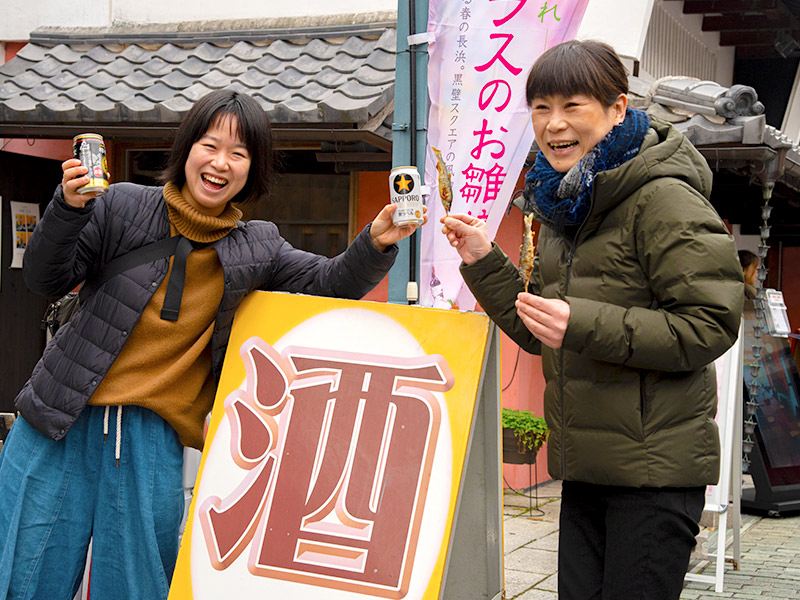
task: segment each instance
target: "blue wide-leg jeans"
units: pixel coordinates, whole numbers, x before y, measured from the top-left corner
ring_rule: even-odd
[[[66,437],[56,442],[38,433],[22,418],[17,418],[0,453],[0,597],[10,600],[37,599],[72,599],[84,571],[88,543],[92,540],[90,592],[92,600],[117,598],[151,600],[166,599],[178,552],[178,533],[184,507],[182,484],[183,451],[175,430],[154,412],[137,406],[125,406],[121,414],[119,466],[115,457],[117,407],[111,407],[106,442],[103,431],[104,407],[87,406]]]

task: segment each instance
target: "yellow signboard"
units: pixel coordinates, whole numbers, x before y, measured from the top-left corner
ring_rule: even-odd
[[[236,315],[169,600],[225,598],[231,596],[322,600],[365,598],[439,599],[442,585],[490,328],[489,319],[481,314],[257,291],[246,299]]]

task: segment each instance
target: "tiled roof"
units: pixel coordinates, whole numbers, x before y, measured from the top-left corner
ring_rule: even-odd
[[[73,38],[54,45],[33,41],[22,48],[15,58],[0,67],[0,137],[34,125],[38,128],[122,123],[139,127],[176,125],[197,99],[212,90],[230,87],[253,95],[268,113],[273,123],[298,125],[349,124],[358,129],[388,107],[394,97],[396,32],[394,28],[383,28],[371,34],[339,35],[327,31],[324,37],[230,41],[188,41],[180,38],[177,42],[88,44]],[[381,118],[369,128],[381,137],[391,137]]]
[[[796,191],[800,191],[800,146],[783,133],[766,124],[765,109],[752,86],[734,85],[728,88],[711,81],[702,81],[685,77],[666,77],[654,82],[646,82],[636,77],[629,77],[631,105],[645,110],[674,124],[700,151],[713,165],[739,169],[746,165],[761,174],[769,173],[766,177],[772,181],[780,181]],[[772,167],[766,168],[767,163],[772,163]]]

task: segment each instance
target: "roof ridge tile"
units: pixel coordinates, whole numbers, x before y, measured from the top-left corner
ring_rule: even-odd
[[[195,79],[184,73],[178,69],[175,69],[167,75],[161,78],[160,81],[161,81],[175,90],[180,90],[190,85]]]
[[[172,64],[158,57],[153,57],[139,67],[145,73],[157,77],[163,76],[174,70],[175,66]]]
[[[93,96],[96,95],[97,91],[86,83],[81,82],[80,84],[62,92],[62,95],[78,103],[80,103]]]
[[[99,67],[98,71],[107,73],[118,79],[126,76],[134,70],[139,63],[133,63],[121,55],[117,59],[103,66]]]
[[[303,73],[311,75],[320,72],[326,63],[327,61],[316,58],[306,54],[302,54],[297,60],[292,61],[291,66],[295,69]]]
[[[289,43],[284,40],[276,40],[266,47],[266,52],[284,61],[296,60],[299,56],[302,51],[302,47],[297,44]]]
[[[266,54],[253,63],[252,66],[267,75],[276,75],[282,71],[285,68],[286,62],[271,54]]]
[[[211,64],[202,60],[196,56],[192,55],[185,61],[181,64],[176,66],[175,71],[181,72],[188,76],[198,77],[208,72],[211,68]]]
[[[14,98],[21,95],[27,90],[17,85],[11,81],[7,81],[6,83],[0,86],[0,101]]]
[[[142,90],[154,84],[157,79],[153,76],[147,74],[139,68],[134,68],[133,71],[121,79],[122,82],[137,90]]]
[[[23,58],[18,55],[16,57],[0,66],[0,76],[14,77],[27,71],[35,62]]]
[[[44,60],[49,53],[49,47],[39,45],[32,43],[28,43],[18,50],[15,58],[22,58],[32,62],[38,62]]]
[[[253,62],[259,59],[263,54],[263,49],[251,43],[243,41],[239,41],[227,50],[226,57],[234,57],[242,61],[248,62]]]
[[[199,78],[198,82],[211,89],[221,89],[227,87],[232,79],[225,74],[225,73],[216,68],[212,68],[208,73]]]
[[[152,52],[146,50],[137,44],[132,44],[125,47],[119,54],[120,57],[125,59],[130,62],[138,64],[143,63],[150,59]]]
[[[396,55],[382,50],[376,50],[366,59],[365,64],[379,71],[390,72],[394,73],[396,66]]]
[[[116,103],[118,103],[131,96],[139,93],[139,91],[129,86],[121,81],[118,81],[117,83],[110,87],[103,90],[99,91],[98,96],[103,96]]]
[[[159,49],[153,52],[153,56],[163,60],[168,63],[177,64],[184,61],[190,54],[191,50],[174,45],[175,44],[167,43],[162,45]]]
[[[196,47],[192,53],[192,55],[203,61],[208,63],[217,62],[227,53],[227,48],[223,48],[217,45],[208,42],[204,42]]]
[[[365,85],[382,85],[394,82],[394,71],[380,70],[369,64],[363,64],[351,74],[351,78]]]
[[[101,68],[89,77],[85,79],[86,83],[99,90],[108,88],[114,84],[118,79],[107,72]]]
[[[63,90],[67,90],[82,84],[86,84],[85,77],[79,77],[73,73],[65,70],[49,80],[52,85],[57,88]]]
[[[30,67],[30,70],[43,77],[48,77],[57,74],[61,70],[63,63],[61,63],[56,59],[50,56],[41,61],[37,62]]]
[[[396,54],[397,42],[397,33],[396,29],[386,29],[375,44],[375,48],[378,49],[384,50],[393,54]]]
[[[245,72],[248,68],[249,65],[239,60],[234,56],[226,56],[216,64],[212,69],[216,69],[221,71],[230,75],[238,75]]]
[[[9,80],[25,90],[31,89],[41,83],[42,77],[32,71],[27,71]]]
[[[96,45],[83,55],[99,64],[106,64],[114,60],[118,56],[118,52],[114,52],[101,45]]]
[[[338,45],[334,45],[321,38],[316,38],[307,43],[300,54],[323,60],[327,60],[331,58],[335,55]]]
[[[354,36],[347,39],[340,48],[340,52],[343,52],[355,58],[363,58],[369,55],[375,47],[375,41],[364,40],[362,37]]]
[[[157,81],[155,84],[139,92],[138,95],[139,95],[155,103],[159,103],[167,100],[174,95],[174,89],[167,85],[161,81]]]
[[[335,87],[345,82],[348,76],[348,73],[343,73],[326,65],[316,76],[316,80],[329,87]]]
[[[88,76],[98,70],[99,66],[97,62],[87,57],[83,57],[78,61],[68,65],[64,68],[62,72],[67,72],[72,74],[77,77],[82,78]]]
[[[64,44],[59,44],[49,49],[48,54],[54,57],[62,63],[75,63],[83,57],[84,53],[75,51],[71,47]]]

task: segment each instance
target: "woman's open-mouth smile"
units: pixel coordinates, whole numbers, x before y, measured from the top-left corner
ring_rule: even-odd
[[[551,142],[547,144],[556,155],[568,153],[570,151],[578,145],[578,142],[574,140],[570,141]]]
[[[228,181],[223,178],[207,174],[202,174],[201,178],[205,187],[212,191],[217,191],[223,188],[227,185]]]

